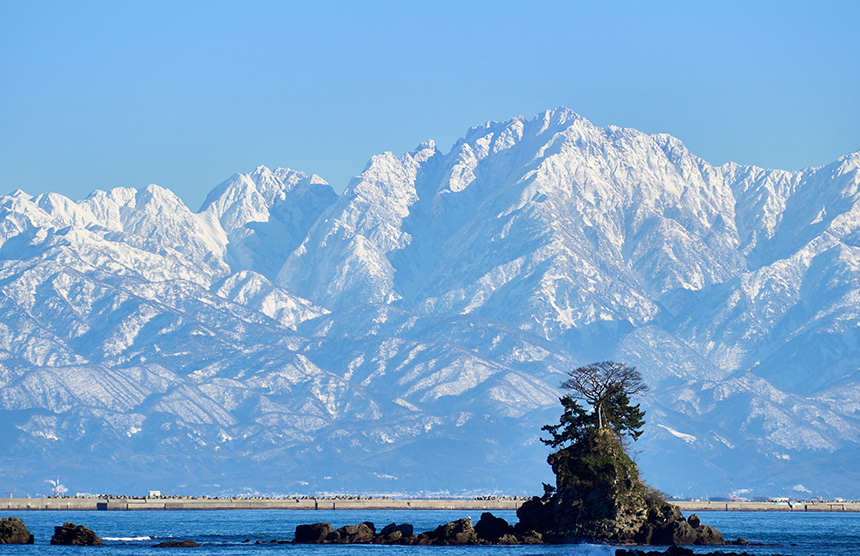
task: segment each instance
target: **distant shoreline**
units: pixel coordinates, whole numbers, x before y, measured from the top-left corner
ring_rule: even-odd
[[[696,512],[707,511],[772,511],[795,512],[801,511],[816,512],[860,512],[860,502],[854,501],[800,501],[787,503],[737,501],[670,501],[684,511]]]
[[[77,497],[45,498],[0,498],[0,510],[29,511],[52,511],[69,510],[92,511],[100,510],[113,511],[184,510],[401,510],[481,510],[488,511],[515,510],[527,499],[508,497],[477,499],[401,499],[362,497],[335,497],[267,498],[195,497],[185,496],[163,497]]]
[[[173,497],[76,497],[54,498],[0,498],[0,512],[11,511],[99,511],[208,510],[454,510],[489,511],[515,510],[527,499],[510,497],[478,499],[402,499],[380,498],[218,498],[177,496]],[[785,503],[761,502],[671,501],[684,512],[720,511],[847,512],[860,512],[860,502],[812,501]]]

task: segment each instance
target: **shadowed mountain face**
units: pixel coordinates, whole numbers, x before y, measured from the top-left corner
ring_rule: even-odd
[[[535,493],[551,476],[538,430],[560,414],[557,385],[571,366],[607,358],[638,365],[649,385],[646,432],[636,446],[644,479],[673,495],[704,495],[749,488],[752,495],[858,496],[860,431],[860,153],[850,154],[827,166],[794,172],[705,163],[672,137],[612,127],[599,128],[564,108],[535,117],[476,126],[446,154],[427,142],[405,156],[376,155],[339,197],[321,178],[283,169],[235,175],[214,189],[197,214],[160,187],[98,191],[78,203],[53,193],[31,197],[19,191],[0,199],[0,429],[5,445],[0,464],[4,491],[47,492],[46,479],[59,474],[72,491],[140,491],[150,488],[204,492],[492,492]]]

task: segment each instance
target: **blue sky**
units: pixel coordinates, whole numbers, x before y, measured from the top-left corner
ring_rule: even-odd
[[[431,138],[445,151],[472,125],[567,106],[599,125],[611,124],[676,135],[696,154],[717,165],[727,161],[790,169],[823,164],[860,148],[860,2],[529,2],[234,2],[31,2],[0,0],[0,193],[56,191],[77,199],[96,189],[157,183],[175,191],[196,211],[208,191],[236,171],[247,172],[262,164],[319,173],[340,192],[372,155],[386,150],[400,154]]]

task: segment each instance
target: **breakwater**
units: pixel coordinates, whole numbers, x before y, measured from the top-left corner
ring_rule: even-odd
[[[369,510],[461,510],[484,511],[515,510],[526,500],[522,498],[441,499],[402,499],[357,497],[353,498],[290,498],[196,497],[174,496],[170,497],[61,497],[39,498],[0,498],[0,510],[26,511],[95,510],[118,511],[174,510]]]
[[[787,503],[736,501],[670,501],[685,512],[720,511],[758,511],[809,512],[860,512],[860,502],[854,501],[850,502],[842,501],[794,501]]]
[[[119,511],[176,510],[389,510],[453,510],[486,511],[515,510],[527,499],[511,497],[471,499],[402,499],[357,497],[353,498],[302,497],[298,498],[251,498],[171,496],[167,497],[61,497],[39,498],[0,498],[0,511],[25,511],[96,510]],[[787,503],[759,502],[671,501],[684,512],[725,511],[842,512],[860,512],[860,502],[826,501],[806,501]]]

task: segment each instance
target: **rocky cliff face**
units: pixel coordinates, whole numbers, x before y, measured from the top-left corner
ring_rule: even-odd
[[[661,497],[645,485],[641,479],[636,465],[628,456],[614,433],[608,429],[601,429],[590,434],[572,446],[558,451],[548,458],[556,478],[556,491],[554,501],[555,531],[559,534],[575,537],[607,539],[620,542],[631,542],[648,517],[648,512],[661,504]]]

